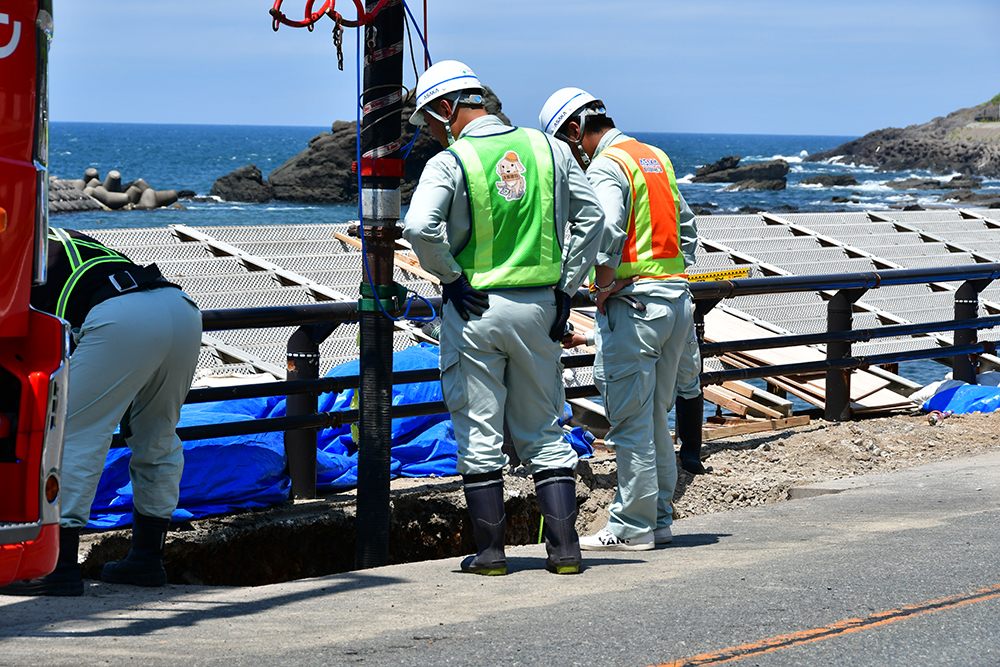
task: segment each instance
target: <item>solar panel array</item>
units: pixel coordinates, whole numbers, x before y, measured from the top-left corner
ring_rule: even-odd
[[[696,218],[701,240],[692,274],[749,267],[749,277],[827,274],[1000,262],[1000,210],[950,210],[834,213],[710,215]],[[293,225],[192,228],[181,225],[166,228],[93,230],[87,233],[140,263],[156,262],[166,277],[184,288],[203,310],[305,304],[334,300],[357,300],[364,273],[360,250],[335,236],[349,233],[347,224],[301,224]],[[206,332],[199,364],[199,375],[244,375],[265,371],[284,377],[285,344],[295,327]],[[900,323],[938,321],[953,317],[955,283],[880,288],[867,292],[855,306],[854,328],[873,328]],[[827,294],[804,292],[780,295],[757,295],[725,300],[725,307],[776,330],[802,334],[825,331]],[[358,358],[358,324],[343,324],[320,346],[322,375],[335,365]],[[854,355],[866,355],[941,345],[950,341],[950,333],[873,341],[853,345]],[[396,266],[394,279],[422,296],[440,296],[440,287]],[[418,324],[403,323],[394,334],[395,351],[421,341]],[[1000,285],[991,285],[981,294],[980,314],[1000,314]],[[591,383],[590,369],[576,369],[573,384]],[[1000,333],[986,329],[980,338],[997,340]]]

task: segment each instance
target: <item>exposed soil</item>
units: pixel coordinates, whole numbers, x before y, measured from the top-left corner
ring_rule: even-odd
[[[675,498],[676,519],[787,500],[790,487],[850,477],[895,471],[928,462],[975,455],[1000,449],[1000,413],[953,415],[935,425],[930,424],[926,414],[919,413],[849,422],[814,420],[806,426],[705,442],[702,455],[709,454],[705,464],[713,468],[712,474],[696,476],[681,471]],[[595,487],[581,507],[581,519],[577,526],[583,535],[602,528],[607,517],[606,507],[614,496],[614,486],[609,489]],[[589,466],[599,478],[605,473],[614,478],[613,454],[596,456]]]
[[[837,423],[817,420],[806,426],[708,441],[703,449],[713,473],[696,477],[681,471],[675,498],[676,532],[682,534],[686,517],[787,500],[791,487],[847,477],[889,472],[932,461],[970,456],[1000,449],[1000,413],[952,416],[933,426],[922,413]],[[290,502],[268,508],[172,525],[164,561],[171,584],[256,585],[354,570],[356,492],[352,490],[313,500]],[[474,552],[475,548],[460,477],[435,478],[392,480],[388,563],[397,563],[457,556]],[[604,450],[578,465],[577,499],[580,507],[577,528],[582,536],[603,528],[617,483],[614,455]],[[506,541],[511,545],[537,542],[540,516],[531,477],[522,467],[505,475]],[[97,578],[105,561],[122,559],[128,551],[128,531],[105,531],[81,536],[85,576]]]

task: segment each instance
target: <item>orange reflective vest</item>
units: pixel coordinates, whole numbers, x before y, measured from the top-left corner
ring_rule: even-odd
[[[627,239],[622,254],[622,261],[616,272],[616,280],[633,277],[664,279],[687,279],[683,254],[680,249],[680,197],[672,164],[664,151],[635,140],[630,140],[607,147],[601,154],[617,162],[629,179],[631,190],[631,206]]]

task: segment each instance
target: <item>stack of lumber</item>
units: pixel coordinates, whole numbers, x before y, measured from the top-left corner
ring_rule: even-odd
[[[914,403],[910,399],[887,388],[890,382],[864,370],[856,370],[851,373],[850,382],[851,411],[858,414],[914,408]],[[825,354],[819,350],[804,346],[798,346],[728,353],[720,358],[725,364],[738,368],[746,368],[807,362],[821,361],[825,359]],[[720,309],[714,309],[705,316],[705,340],[712,342],[721,342],[776,337],[776,333]],[[825,406],[825,372],[768,378],[768,382],[819,408]]]

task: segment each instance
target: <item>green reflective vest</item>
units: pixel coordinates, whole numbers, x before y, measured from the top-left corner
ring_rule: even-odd
[[[61,242],[70,264],[71,272],[62,289],[58,298],[55,315],[61,318],[65,318],[66,309],[73,289],[86,272],[96,265],[110,263],[119,263],[132,265],[131,261],[105,246],[81,239],[72,238],[64,229],[50,229],[48,239]]]
[[[470,283],[475,288],[521,288],[556,285],[560,279],[562,258],[555,218],[555,170],[551,148],[541,131],[522,128],[515,128],[501,134],[478,137],[462,137],[450,147],[462,166],[468,191],[471,225],[469,242],[454,256]]]

